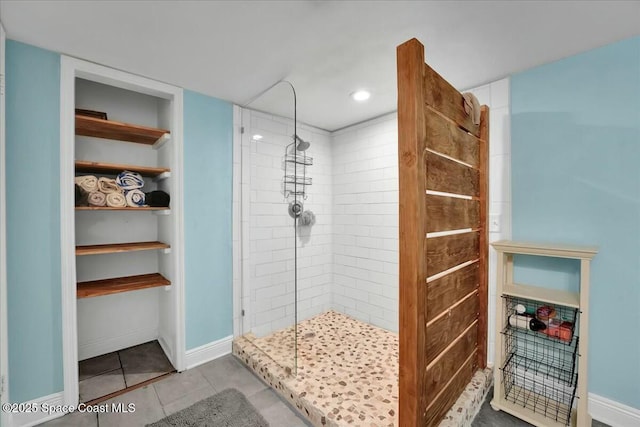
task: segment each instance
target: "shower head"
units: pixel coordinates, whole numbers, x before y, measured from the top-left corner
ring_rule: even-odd
[[[297,135],[295,135],[296,149],[296,150],[301,151],[306,151],[310,146],[310,142],[305,141]]]

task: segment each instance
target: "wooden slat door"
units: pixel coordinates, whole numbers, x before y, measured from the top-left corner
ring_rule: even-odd
[[[398,102],[400,217],[400,331],[400,373],[399,418],[401,427],[437,425],[458,397],[477,369],[486,367],[488,243],[487,227],[488,197],[488,108],[483,106],[479,125],[465,112],[462,95],[424,62],[424,46],[413,38],[398,47]]]

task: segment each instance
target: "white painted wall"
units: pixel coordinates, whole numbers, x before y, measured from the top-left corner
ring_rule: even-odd
[[[243,288],[245,315],[244,331],[261,336],[282,328],[293,325],[295,317],[294,268],[295,243],[294,236],[294,221],[288,214],[287,207],[292,198],[285,200],[282,189],[285,147],[291,142],[294,131],[292,120],[244,109],[243,118],[244,134],[242,138],[242,155],[235,158],[241,157],[241,174],[235,173],[236,182],[240,178],[242,194],[235,197],[243,199],[242,209],[243,233],[244,255]],[[312,142],[306,154],[314,158],[314,165],[307,167],[307,175],[313,179],[312,186],[308,187],[308,197],[304,202],[305,209],[316,213],[316,225],[298,229],[297,250],[298,270],[298,321],[329,309],[331,304],[332,262],[331,227],[331,153],[330,136],[327,132],[299,124],[297,133],[303,139]],[[252,137],[256,134],[262,135],[262,139],[257,140]]]
[[[162,293],[166,292],[162,287],[94,298],[85,298],[77,300],[78,338],[78,356],[81,360],[159,338],[161,316],[170,317],[171,313],[161,309]],[[149,212],[116,212],[80,211],[75,213],[75,228],[76,244],[83,245],[138,241],[155,241],[162,237],[165,242],[172,243],[170,233],[159,236],[159,224],[162,218]],[[159,126],[162,100],[154,97],[85,80],[76,79],[76,107],[107,112],[109,119],[155,127]],[[76,272],[78,281],[84,281],[157,272],[161,270],[163,258],[168,256],[159,251],[142,251],[126,253],[76,257]],[[161,163],[171,158],[146,145],[87,137],[76,136],[75,159],[152,166],[174,166]],[[144,192],[157,189],[157,185],[149,178],[145,178]]]

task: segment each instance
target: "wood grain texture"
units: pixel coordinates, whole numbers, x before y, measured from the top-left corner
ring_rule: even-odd
[[[473,135],[479,137],[479,126],[474,124],[471,116],[466,114],[462,94],[430,67],[425,64],[424,67],[425,71],[424,96],[426,104],[432,107]]]
[[[474,293],[455,306],[446,314],[436,320],[428,326],[425,353],[426,360],[428,365],[467,328],[477,319],[479,306],[477,292]]]
[[[425,213],[425,163],[422,158],[425,138],[424,113],[425,104],[423,97],[424,47],[419,41],[413,39],[397,47],[398,99],[399,226],[399,426],[419,426],[424,424],[424,413],[426,406],[424,391],[425,360],[422,354],[425,344],[425,299],[426,262],[424,251],[426,230]]]
[[[430,149],[461,161],[475,167],[479,164],[479,139],[465,131],[433,109],[429,107],[425,109],[426,137],[426,146]]]
[[[158,273],[113,278],[93,281],[81,282],[77,283],[77,298],[95,297],[156,287],[170,285],[171,282]]]
[[[480,223],[479,201],[436,195],[426,195],[427,232],[434,232],[456,230],[468,228],[474,229],[479,227]]]
[[[427,186],[427,190],[437,191],[479,197],[479,174],[478,170],[464,165],[431,152],[426,152],[426,168],[428,172],[426,176]]]
[[[155,177],[170,170],[169,168],[155,167],[140,166],[124,164],[120,164],[99,162],[76,160],[75,163],[75,169],[77,173],[95,173],[116,175],[125,170],[139,173],[145,177]]]
[[[486,105],[481,107],[480,130],[480,148],[479,152],[480,156],[479,177],[479,213],[480,217],[479,246],[480,251],[479,256],[479,310],[478,359],[478,366],[482,369],[486,368],[487,358],[488,291],[489,233],[488,235],[489,223],[489,130],[489,122],[490,124],[489,109]]]
[[[150,241],[148,242],[116,243],[112,244],[88,245],[80,246],[76,246],[76,256],[116,253],[149,250],[165,249],[171,247],[168,244],[157,241]]]
[[[469,382],[477,368],[476,358],[473,353],[464,363],[437,397],[432,401],[426,412],[426,418],[423,426],[430,427],[438,426],[443,418]]]
[[[426,395],[427,402],[432,402],[458,370],[472,354],[476,351],[478,327],[476,323],[458,337],[457,341],[444,352],[442,356],[431,366],[427,368]]]
[[[475,231],[470,232],[437,237],[427,239],[427,249],[426,253],[427,271],[428,277],[431,276],[468,261],[474,260],[479,258],[479,233]]]
[[[479,280],[479,264],[476,262],[446,275],[427,284],[427,299],[426,306],[427,310],[426,319],[429,322],[448,309],[454,304],[468,294],[478,288]]]
[[[76,135],[86,136],[116,140],[143,144],[152,145],[161,137],[165,134],[170,133],[168,130],[149,127],[84,116],[76,114],[75,121]]]

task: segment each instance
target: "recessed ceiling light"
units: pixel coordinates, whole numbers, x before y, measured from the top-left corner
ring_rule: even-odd
[[[260,140],[264,137],[262,135],[256,134],[254,135],[253,135],[252,139],[256,141]]]
[[[352,93],[351,96],[355,101],[361,102],[365,101],[369,99],[371,95],[369,91],[365,90],[359,90],[357,91]]]

